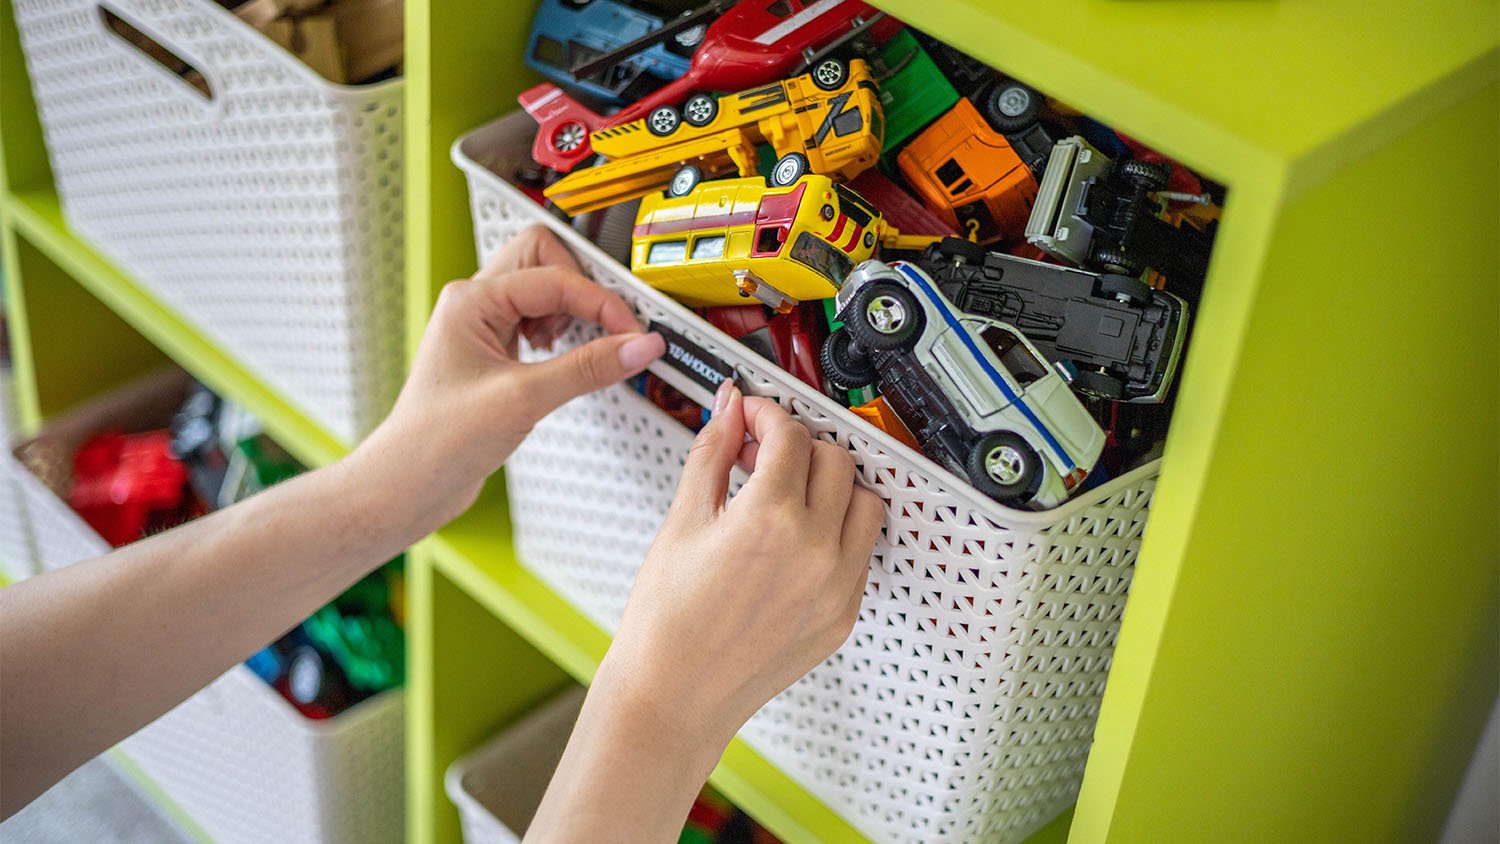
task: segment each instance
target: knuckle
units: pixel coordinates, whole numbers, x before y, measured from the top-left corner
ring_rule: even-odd
[[[573,356],[573,362],[574,372],[580,383],[593,385],[603,383],[607,373],[599,349],[591,347],[582,350]]]

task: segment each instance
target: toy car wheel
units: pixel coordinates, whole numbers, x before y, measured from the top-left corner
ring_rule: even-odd
[[[717,115],[719,108],[717,99],[709,95],[703,94],[697,94],[687,100],[682,111],[683,119],[690,125],[696,127],[706,126],[714,120]]]
[[[1101,294],[1114,297],[1119,301],[1139,307],[1145,307],[1153,301],[1153,291],[1149,286],[1138,278],[1125,275],[1111,274],[1100,275],[1099,283]]]
[[[986,120],[995,130],[1004,134],[1023,131],[1036,123],[1039,118],[1043,103],[1042,97],[1035,89],[1014,80],[1008,80],[996,84],[985,96],[983,102],[983,114]]]
[[[845,323],[854,340],[867,349],[877,351],[889,351],[909,348],[914,344],[924,325],[925,317],[915,296],[899,285],[885,282],[876,282],[868,285],[858,293]]]
[[[801,153],[790,152],[778,159],[771,172],[771,185],[779,187],[785,187],[793,185],[802,177],[810,173],[810,163],[807,157]]]
[[[989,252],[987,248],[975,242],[960,238],[946,236],[943,240],[933,246],[935,255],[942,259],[950,261],[958,259],[966,263],[976,265],[983,264]]]
[[[692,192],[702,179],[702,171],[697,165],[685,165],[676,172],[669,183],[667,190],[668,195],[675,198],[685,197]]]
[[[580,147],[588,137],[588,131],[583,124],[575,121],[569,121],[555,129],[552,136],[552,145],[555,150],[565,153],[571,153]]]
[[[1034,493],[1040,478],[1040,457],[1019,435],[1009,432],[995,432],[982,437],[970,452],[965,468],[971,483],[982,493],[1003,503],[1018,505],[1026,503]]]
[[[699,24],[677,33],[664,46],[668,51],[681,56],[690,57],[703,40],[706,30],[706,25]]]
[[[1089,396],[1112,401],[1120,400],[1124,393],[1124,386],[1118,379],[1104,373],[1091,370],[1082,370],[1076,373],[1072,382],[1072,386],[1075,391]]]
[[[1107,273],[1114,273],[1130,277],[1138,276],[1143,268],[1118,247],[1114,246],[1099,246],[1090,251],[1090,263],[1094,269]]]
[[[832,91],[841,87],[847,78],[848,70],[846,64],[838,59],[828,58],[817,63],[811,70],[812,80],[817,87],[826,91]]]
[[[675,132],[682,122],[682,114],[673,106],[661,106],[650,112],[646,120],[648,130],[653,134],[659,136],[666,136]]]
[[[1122,178],[1134,187],[1141,188],[1149,192],[1160,191],[1167,187],[1172,171],[1171,165],[1164,163],[1155,163],[1132,159],[1121,160],[1119,167],[1119,173]]]
[[[874,383],[878,375],[873,363],[864,352],[856,352],[849,331],[843,327],[832,332],[824,343],[820,353],[820,360],[826,377],[837,387],[847,390],[859,389]]]
[[[346,701],[350,695],[347,683],[340,669],[313,646],[304,644],[294,649],[290,657],[287,673],[287,691],[296,704],[332,707]]]

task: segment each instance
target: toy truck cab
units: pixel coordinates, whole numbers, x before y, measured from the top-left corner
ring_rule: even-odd
[[[1054,506],[1062,502],[1087,474],[1103,449],[1105,435],[1059,373],[1019,331],[1005,323],[960,312],[918,267],[902,262],[866,261],[851,274],[837,295],[838,315],[845,325],[831,334],[824,348],[824,373],[840,386],[853,388],[872,382],[930,455],[972,482],[982,493],[1010,505]]]
[[[1110,160],[1078,135],[1058,141],[1050,156],[1035,203],[1025,227],[1026,240],[1055,257],[1096,271],[1138,276],[1147,268],[1158,269],[1171,278],[1200,282],[1206,273],[1210,246],[1209,238],[1192,227],[1175,226],[1162,219],[1160,204],[1151,195],[1166,188],[1172,171],[1169,165],[1132,159]]]

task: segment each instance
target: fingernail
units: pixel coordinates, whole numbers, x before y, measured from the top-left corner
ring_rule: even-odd
[[[642,369],[665,352],[665,341],[659,333],[636,334],[619,347],[618,358],[623,368],[630,372],[635,372]]]
[[[713,406],[711,410],[711,416],[717,416],[723,412],[728,407],[733,395],[737,390],[733,381],[729,379],[725,379],[717,389],[714,397]]]

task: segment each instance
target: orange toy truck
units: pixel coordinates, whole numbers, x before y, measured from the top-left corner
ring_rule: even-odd
[[[662,108],[641,119],[591,134],[592,150],[611,159],[604,164],[575,171],[547,188],[544,194],[567,214],[575,215],[632,199],[670,186],[673,196],[685,196],[700,180],[736,172],[741,176],[754,176],[758,168],[756,145],[768,142],[779,156],[770,180],[775,187],[789,186],[811,171],[845,181],[874,164],[882,151],[883,118],[877,89],[867,64],[858,58],[847,65],[834,61],[838,73],[807,74],[720,98],[696,94],[680,111]]]
[[[981,243],[1022,237],[1039,187],[1034,176],[1003,135],[984,121],[970,100],[964,98],[915,138],[898,154],[897,163],[903,175],[924,200],[963,235]]]

